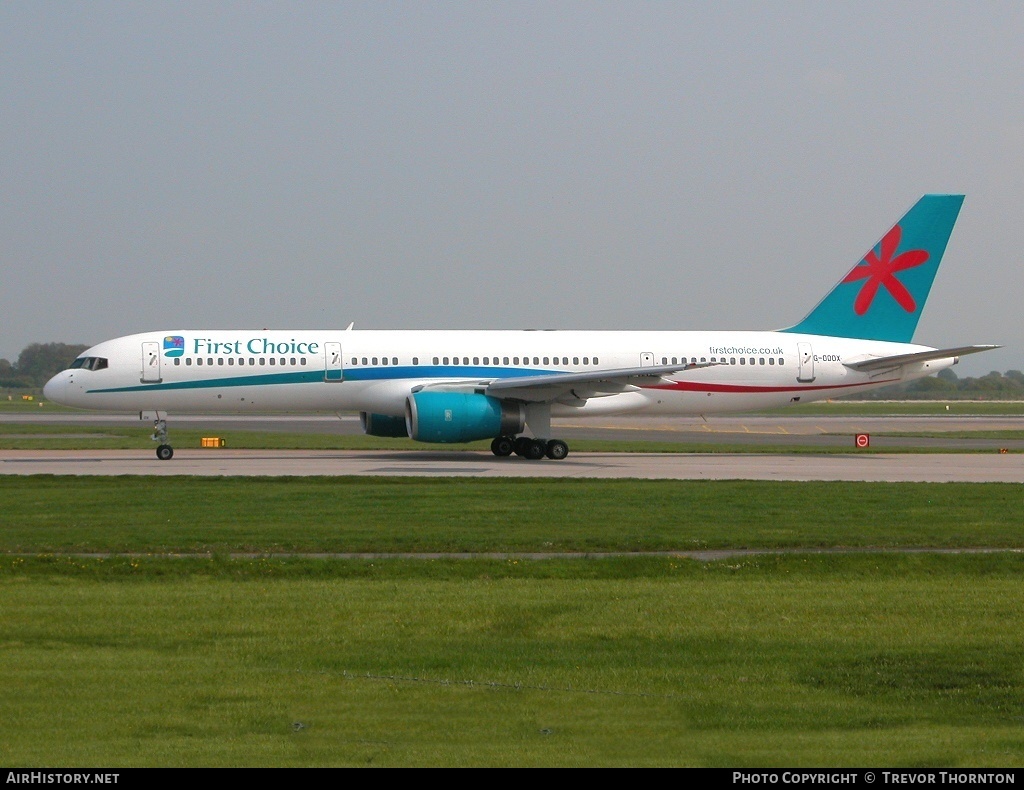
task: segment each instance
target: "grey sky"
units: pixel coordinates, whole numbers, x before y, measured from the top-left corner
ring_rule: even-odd
[[[94,342],[130,332],[187,327],[412,328],[774,329],[796,323],[923,192],[962,192],[968,195],[915,340],[935,346],[1001,342],[1008,348],[962,361],[960,376],[1024,367],[1022,236],[1024,232],[1024,6],[1018,3],[864,2],[548,2],[286,3],[7,2],[0,4],[0,268],[0,356],[12,359],[31,341]]]

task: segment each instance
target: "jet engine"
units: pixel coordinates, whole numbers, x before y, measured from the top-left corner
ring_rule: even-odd
[[[404,438],[408,437],[405,418],[365,412],[360,412],[360,420],[363,431],[368,435],[381,437]]]
[[[411,394],[406,401],[406,425],[408,436],[417,441],[439,443],[458,443],[519,434],[525,429],[525,408],[523,404],[499,399],[478,393],[426,392]]]

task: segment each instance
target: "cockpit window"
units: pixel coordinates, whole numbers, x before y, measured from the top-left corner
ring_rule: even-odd
[[[76,369],[80,368],[90,370],[100,370],[108,368],[108,359],[96,357],[81,357],[74,360],[69,369]]]

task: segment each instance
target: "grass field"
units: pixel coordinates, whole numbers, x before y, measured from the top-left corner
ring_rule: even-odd
[[[515,561],[371,561],[6,560],[0,585],[2,640],[0,715],[5,723],[0,755],[6,765],[33,766],[872,766],[1012,767],[1024,763],[1024,706],[1022,560],[1018,555],[953,556],[891,555],[768,557],[713,563],[666,559]],[[57,566],[71,561],[81,566],[68,574]]]
[[[0,476],[0,764],[24,766],[767,766],[1012,767],[1024,764],[1024,496],[1019,486],[999,484],[826,484],[694,481],[571,481],[413,479],[77,478]],[[623,556],[583,559],[329,559],[271,556],[273,552],[599,552],[676,551],[709,548],[861,549],[744,556],[709,562],[673,556]],[[1007,551],[965,554],[895,553],[882,548],[999,546]],[[235,551],[257,551],[268,556],[231,558]],[[172,557],[168,552],[208,552],[210,556]],[[59,553],[117,551],[102,557]]]
[[[301,478],[67,477],[43,476],[0,476],[0,552],[479,552],[680,551],[692,549],[966,547],[1024,548],[1024,488],[1016,484],[711,481],[471,479],[305,477]]]

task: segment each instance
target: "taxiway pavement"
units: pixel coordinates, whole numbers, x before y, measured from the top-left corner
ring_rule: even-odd
[[[345,451],[194,449],[178,449],[171,461],[158,461],[154,454],[133,450],[40,450],[0,451],[0,474],[212,476],[406,476],[455,477],[705,479],[787,480],[791,481],[988,482],[1024,483],[1024,454],[978,453],[807,454],[723,453],[697,454],[657,453],[572,453],[563,461],[528,461],[519,457],[497,458],[487,452],[461,451]]]

